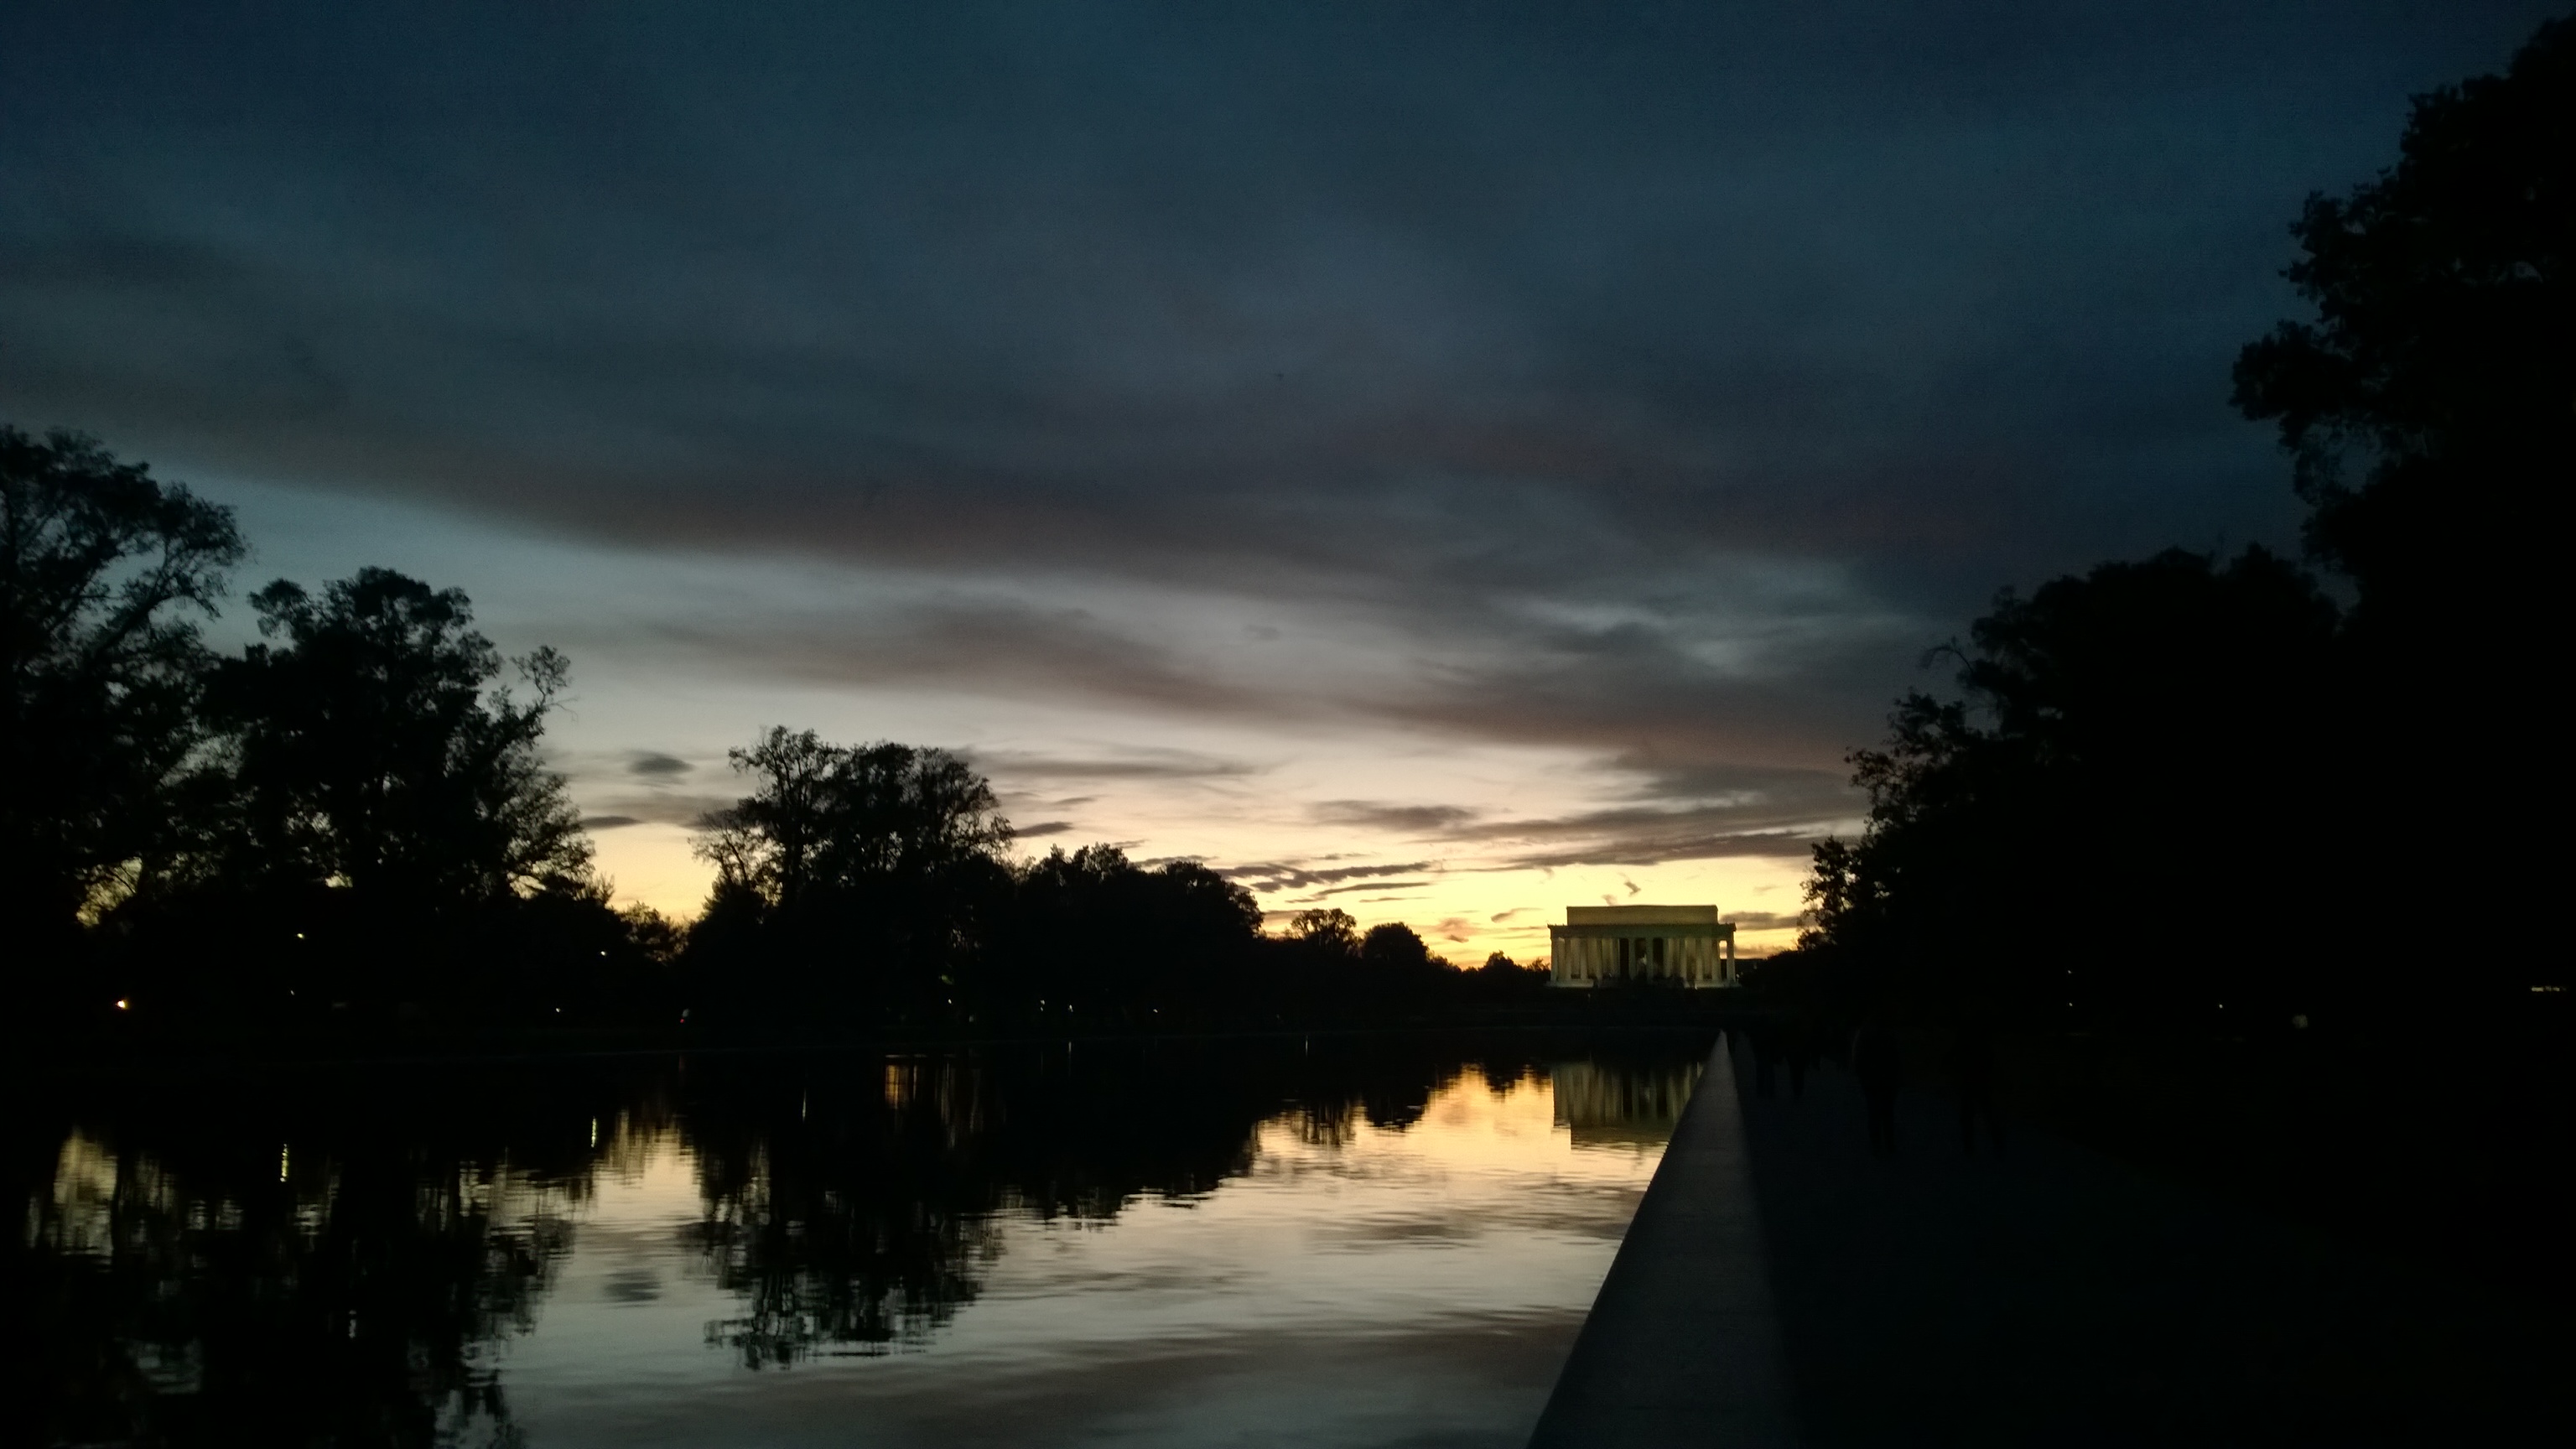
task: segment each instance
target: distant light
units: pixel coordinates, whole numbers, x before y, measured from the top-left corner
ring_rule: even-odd
[[[128,999],[122,998],[118,998],[114,1004],[116,1009],[121,1011],[129,1009],[130,1003]]]
[[[2535,985],[2530,988],[2533,993],[2563,993],[2566,988],[2561,985],[2549,984],[2551,985]]]
[[[608,956],[610,952],[603,950],[598,953],[600,957],[604,958]]]
[[[300,931],[295,933],[296,939],[301,940],[306,939],[306,934]]]
[[[2295,1029],[2307,1029],[2310,1023],[2308,1016],[2303,1013],[2292,1016],[2292,1024]]]

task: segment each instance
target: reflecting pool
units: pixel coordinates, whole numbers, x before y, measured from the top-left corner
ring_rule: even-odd
[[[19,1135],[21,1274],[48,1320],[35,1361],[45,1442],[216,1441],[573,1445],[1518,1444],[1526,1437],[1698,1073],[1706,1042],[1572,1043],[1293,1038],[905,1053],[710,1056],[539,1067],[384,1067],[91,1088]]]

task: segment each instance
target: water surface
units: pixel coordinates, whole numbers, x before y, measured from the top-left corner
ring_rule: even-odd
[[[1696,1076],[1701,1045],[1289,1041],[712,1058],[547,1068],[376,1070],[97,1090],[62,1105],[27,1182],[26,1265],[56,1323],[43,1357],[50,1439],[219,1439],[538,1445],[1518,1444],[1527,1434]]]

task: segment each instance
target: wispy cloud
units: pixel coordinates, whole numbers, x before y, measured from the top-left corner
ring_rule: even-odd
[[[1218,873],[1260,892],[1301,891],[1346,881],[1371,880],[1438,870],[1437,862],[1419,860],[1410,862],[1313,868],[1293,862],[1269,862],[1220,867]]]
[[[1432,883],[1427,880],[1405,881],[1373,881],[1328,887],[1292,898],[1302,903],[1313,903],[1336,895],[1371,890],[1399,890],[1424,888]]]
[[[967,750],[970,761],[998,779],[1011,781],[1069,779],[1125,780],[1198,780],[1247,778],[1263,772],[1263,765],[1172,748],[1133,748],[1102,755],[1054,755],[1002,750]],[[1089,803],[1090,796],[1058,802],[1065,804]]]
[[[1460,806],[1338,799],[1313,807],[1316,817],[1405,838],[1449,843],[1483,862],[1482,868],[1641,867],[1682,860],[1745,857],[1802,858],[1824,834],[1850,827],[1861,803],[1839,775],[1827,772],[1715,764],[1649,766],[1629,760],[1633,793],[1658,803],[1636,803],[1558,816],[1524,817]]]

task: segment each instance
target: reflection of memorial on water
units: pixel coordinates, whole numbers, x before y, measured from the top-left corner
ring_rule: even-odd
[[[1569,1129],[1576,1146],[1660,1146],[1668,1141],[1706,1066],[1697,1059],[1660,1063],[1576,1061],[1558,1063],[1552,1068],[1556,1124]]]

